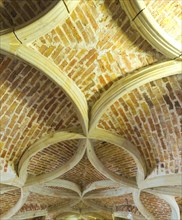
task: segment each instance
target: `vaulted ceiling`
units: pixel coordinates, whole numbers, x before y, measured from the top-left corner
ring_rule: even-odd
[[[128,212],[130,210],[134,219],[178,220],[182,211],[182,132],[181,128],[182,118],[182,62],[181,58],[182,38],[181,32],[182,12],[182,5],[180,0],[142,0],[73,0],[21,0],[0,0],[1,23],[0,58],[0,190],[0,219],[47,219],[73,219],[113,219],[117,217],[129,219]]]

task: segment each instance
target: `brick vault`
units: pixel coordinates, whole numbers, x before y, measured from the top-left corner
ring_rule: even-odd
[[[182,16],[182,5],[180,0],[44,0],[0,0],[1,23],[0,56],[0,219],[4,220],[39,219],[52,220],[101,219],[105,220],[120,219],[180,220],[182,209],[182,132],[181,128],[182,118],[182,67],[181,50],[182,36],[181,32]]]

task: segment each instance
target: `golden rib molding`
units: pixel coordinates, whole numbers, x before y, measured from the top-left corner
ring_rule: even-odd
[[[180,57],[182,54],[182,45],[179,43],[174,39],[166,32],[163,29],[156,21],[147,8],[143,0],[120,0],[121,5],[122,7],[125,11],[129,18],[131,22],[131,25],[140,33],[142,37],[148,41],[153,47],[166,56],[172,59],[178,58],[181,59]]]

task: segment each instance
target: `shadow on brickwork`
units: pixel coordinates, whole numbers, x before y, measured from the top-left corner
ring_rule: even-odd
[[[44,15],[56,5],[59,0],[8,0],[3,0],[1,1],[0,2],[0,34],[8,33],[9,32],[13,31],[13,29],[18,29],[23,27],[31,23],[39,18]]]

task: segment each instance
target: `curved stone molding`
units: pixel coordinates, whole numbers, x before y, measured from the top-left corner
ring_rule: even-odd
[[[70,192],[71,193],[67,192],[62,192],[58,190],[49,188],[48,187],[36,186],[31,186],[30,188],[30,192],[36,193],[42,195],[48,196],[61,198],[66,199],[79,199],[79,196],[75,196],[75,194]]]
[[[50,31],[52,29],[58,24],[62,24],[69,16],[69,14],[67,10],[63,1],[59,1],[50,11],[40,18],[32,23],[22,28],[15,31],[16,34],[18,38],[21,42],[26,44],[31,42],[44,35]],[[68,8],[70,12],[76,7],[79,2],[79,0],[73,0],[75,1],[69,0],[67,0],[66,3]]]
[[[172,211],[171,216],[171,220],[175,219],[176,220],[180,220],[180,212],[179,207],[174,197],[173,196],[163,195],[155,193],[151,193],[157,196],[161,199],[168,203]]]
[[[67,205],[63,206],[65,205],[60,205],[53,207],[48,208],[47,210],[50,215],[51,213],[52,212],[57,212],[57,211],[61,213],[62,212],[67,211],[65,210],[70,210],[70,208],[76,205],[80,202],[80,199],[76,200],[74,200],[70,201]]]
[[[138,71],[120,80],[113,84],[111,88],[106,91],[95,104],[93,107],[91,112],[90,133],[95,129],[101,117],[104,113],[114,102],[127,93],[132,91],[132,90],[137,88],[140,86],[155,80],[163,78],[169,76],[178,74],[182,74],[182,70],[181,67],[182,63],[179,61],[168,61],[162,63],[156,64]]]
[[[84,156],[86,148],[86,142],[87,141],[83,140],[78,143],[78,148],[74,156],[67,162],[61,167],[58,168],[50,173],[42,174],[34,177],[30,176],[25,184],[27,186],[36,184],[40,184],[54,179],[59,177],[70,170],[79,163],[83,156]]]
[[[2,194],[6,193],[10,191],[16,190],[18,188],[14,186],[10,186],[4,185],[2,188],[0,185],[0,194]]]
[[[43,186],[59,187],[60,187],[71,190],[75,192],[80,196],[81,196],[81,191],[80,187],[76,184],[70,181],[62,179],[56,179],[52,180],[48,182],[43,184]]]
[[[167,194],[165,186],[173,186],[181,184],[181,174],[171,175],[145,179],[147,174],[144,160],[136,147],[127,140],[120,136],[104,130],[96,128],[99,121],[106,110],[119,98],[125,94],[142,85],[161,78],[182,73],[181,66],[182,62],[178,61],[169,61],[162,63],[137,71],[113,84],[111,88],[107,90],[95,104],[91,112],[90,128],[89,129],[88,107],[86,99],[84,95],[74,82],[47,58],[28,47],[31,42],[44,35],[57,25],[65,21],[69,14],[65,5],[66,4],[70,12],[78,5],[79,0],[68,0],[65,2],[61,1],[50,11],[46,15],[29,25],[12,33],[1,36],[1,41],[0,48],[3,53],[13,56],[26,62],[43,72],[47,76],[61,88],[69,98],[74,105],[83,130],[83,134],[62,131],[47,135],[41,138],[29,148],[25,152],[21,158],[18,165],[18,176],[10,182],[9,179],[7,184],[26,187],[21,188],[21,196],[16,205],[7,212],[0,216],[0,219],[24,219],[39,216],[46,216],[48,220],[54,212],[58,215],[59,220],[59,214],[68,213],[74,213],[80,216],[81,214],[96,213],[102,212],[111,214],[113,210],[100,206],[96,203],[92,202],[92,199],[102,199],[112,197],[118,197],[129,193],[133,193],[134,202],[139,210],[146,219],[155,219],[153,215],[145,208],[140,199],[140,191],[142,190],[158,196],[162,199],[168,202],[172,210],[172,219],[179,219],[179,208],[173,196],[166,195],[162,195],[162,191]],[[164,33],[142,4],[142,1],[132,0],[122,1],[122,5],[132,21],[131,23],[152,46],[170,58],[180,57],[179,44],[166,35],[164,40]],[[56,143],[75,139],[79,139],[78,149],[72,158],[62,166],[51,172],[35,176],[28,176],[27,169],[31,158],[40,151]],[[108,142],[125,150],[131,155],[135,162],[137,167],[137,181],[116,174],[104,166],[98,158],[94,150],[92,140]],[[73,182],[61,179],[56,179],[73,168],[80,162],[84,155],[86,150],[88,158],[92,165],[102,174],[111,180],[98,181],[88,185],[82,192],[79,186]],[[33,192],[42,195],[66,199],[70,199],[70,203],[65,206],[58,206],[36,211],[16,214],[27,200],[29,192]],[[82,211],[72,208],[80,202],[82,202],[93,208],[83,209]],[[61,187],[74,191],[69,193],[59,190],[48,188],[50,187]],[[16,188],[12,186],[4,186],[2,192],[6,193]],[[176,196],[178,191],[172,189],[169,193]],[[113,187],[114,189],[107,190],[106,187]],[[6,183],[5,179],[0,183]],[[124,216],[124,212],[119,214]],[[98,191],[96,189],[104,189]],[[7,176],[2,177],[7,179]]]
[[[94,202],[86,200],[84,200],[83,203],[88,206],[93,208],[93,209],[97,210],[101,212],[101,211],[109,213],[112,213],[112,209],[111,208],[107,208],[100,205],[94,203]]]
[[[90,139],[91,138],[102,141],[106,141],[119,147],[125,150],[131,155],[135,162],[137,167],[137,183],[139,183],[144,180],[144,179],[146,175],[146,168],[144,160],[141,155],[137,148],[130,142],[124,138],[123,138],[120,136],[104,130],[100,129],[96,128],[98,129],[94,129],[90,135]]]
[[[81,91],[77,86],[73,80],[64,74],[61,74],[59,69],[56,65],[52,64],[50,60],[42,55],[36,52],[32,49],[25,46],[19,43],[15,37],[11,34],[7,36],[4,35],[1,39],[0,49],[2,49],[6,55],[6,53],[13,55],[16,55],[16,57],[35,67],[39,70],[41,71],[54,82],[62,89],[73,104],[74,105],[76,110],[84,133],[87,134],[88,132],[88,108],[86,99],[84,95]]]
[[[169,188],[168,186],[166,187],[157,187],[149,189],[144,190],[144,191],[154,194],[154,193],[159,194],[169,195],[171,196],[182,197],[182,186],[178,186],[181,188],[179,188],[172,186]]]
[[[139,188],[143,190],[144,189],[157,187],[164,186],[181,186],[182,184],[182,178],[181,174],[171,174],[173,175],[157,176],[153,178],[148,178],[144,180],[144,181],[139,184]]]
[[[21,44],[20,43],[16,37],[15,36],[13,32],[6,34],[1,36],[1,40],[0,49],[2,54],[13,56],[16,55],[16,53],[15,55],[16,51]]]
[[[97,181],[90,184],[86,186],[86,187],[83,191],[82,196],[83,196],[89,192],[93,191],[97,189],[100,189],[108,187],[120,187],[121,185],[121,184],[114,182],[111,180],[100,180],[102,181]]]
[[[47,135],[41,138],[31,146],[27,149],[21,158],[18,165],[18,172],[19,176],[23,183],[24,181],[25,183],[27,176],[27,170],[29,162],[32,156],[36,155],[35,154],[53,144],[67,140],[77,139],[81,139],[85,138],[84,136],[80,134],[74,133],[65,132],[61,131],[62,132],[55,132],[57,133]]]
[[[131,193],[132,193],[134,189],[133,188],[125,187],[120,187],[122,188],[112,189],[107,190],[103,190],[96,192],[92,192],[88,194],[90,195],[84,196],[84,199],[102,199],[112,197],[116,197]]]
[[[179,43],[165,32],[155,20],[154,18],[146,7],[144,1],[138,0],[128,0],[126,1],[120,0],[120,2],[122,6],[129,18],[131,22],[131,25],[140,33],[143,38],[147,40],[150,44],[160,52],[166,56],[173,59],[181,56],[182,53],[181,48],[182,50],[182,45]]]
[[[126,178],[115,174],[105,167],[97,157],[95,153],[94,148],[91,142],[92,141],[88,141],[87,148],[87,156],[92,165],[103,175],[111,180],[119,183],[123,185],[124,186],[128,186],[136,188],[136,182],[132,179]]]
[[[69,212],[73,210],[73,209],[72,207],[76,205],[80,202],[80,198],[79,200],[71,200],[68,204],[64,206],[65,205],[59,205],[55,207],[51,207],[47,209],[48,215],[48,216],[50,215],[51,217],[51,214],[56,212],[57,216],[62,213],[65,212]],[[75,210],[76,213],[80,213],[79,212]]]
[[[18,220],[16,219],[21,220],[29,219],[33,218],[45,216],[47,215],[47,210],[38,210],[34,211],[31,211],[21,212],[12,217],[11,216],[11,220]]]
[[[140,212],[146,219],[153,220],[158,220],[145,208],[140,199],[140,190],[135,190],[133,193],[133,199],[136,206]]]
[[[15,206],[10,209],[5,213],[1,214],[0,217],[1,220],[5,220],[9,219],[18,212],[25,203],[27,200],[29,193],[27,189],[25,188],[21,188],[21,194],[20,198],[16,204]]]

